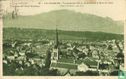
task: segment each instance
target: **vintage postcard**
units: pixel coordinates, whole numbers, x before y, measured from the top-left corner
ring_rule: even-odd
[[[126,22],[126,16],[125,18],[126,10],[126,0],[0,0],[0,79],[31,79],[29,78],[38,79],[82,79],[122,79],[126,79],[126,75],[125,50],[126,46],[125,45],[126,40],[125,39],[125,30],[124,30]]]

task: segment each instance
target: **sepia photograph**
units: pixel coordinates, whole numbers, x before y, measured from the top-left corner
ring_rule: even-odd
[[[2,18],[3,22],[2,33],[2,73],[3,76],[111,76],[119,76],[119,72],[125,74],[124,70],[125,66],[125,59],[124,52],[125,48],[124,31],[125,22],[124,13],[125,15],[124,9],[125,3],[121,7],[116,5],[122,4],[124,0],[114,0],[116,1],[110,0],[100,0],[103,2],[99,2],[99,0],[73,0],[69,1],[65,0],[53,0],[55,1],[47,0],[31,0],[33,1],[27,0],[20,0],[22,1],[14,0],[1,0],[2,4],[6,3],[8,5],[3,5],[1,10],[3,15]],[[120,79],[126,79],[124,78],[117,78]]]

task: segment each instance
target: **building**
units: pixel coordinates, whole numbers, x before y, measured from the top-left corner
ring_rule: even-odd
[[[59,57],[59,44],[58,35],[58,31],[56,27],[56,33],[55,44],[51,54],[51,63],[56,62],[58,61]]]
[[[72,71],[71,70],[74,72],[76,72],[77,68],[77,65],[72,63],[66,62],[64,62],[65,60],[62,61],[63,58],[59,58],[60,55],[59,50],[60,50],[59,45],[58,32],[57,28],[56,31],[56,35],[54,47],[52,50],[51,56],[51,60],[50,69],[58,69],[58,70],[61,75],[65,75],[63,74],[67,73],[68,70]]]

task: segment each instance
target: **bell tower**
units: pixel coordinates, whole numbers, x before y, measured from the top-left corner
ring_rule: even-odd
[[[53,49],[51,57],[51,59],[53,62],[57,62],[57,61],[59,58],[59,43],[58,34],[58,30],[56,26],[55,35],[55,40],[54,44],[55,42]]]

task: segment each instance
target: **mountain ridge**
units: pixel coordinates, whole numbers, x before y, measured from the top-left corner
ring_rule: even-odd
[[[15,19],[10,20],[10,19],[7,18],[7,16],[5,16],[4,21],[4,26],[7,27],[11,27],[28,28],[49,29],[53,29],[53,31],[56,27],[57,25],[58,29],[62,30],[75,31],[92,31],[96,32],[98,31],[110,33],[123,34],[124,30],[123,32],[123,24],[120,24],[117,22],[108,17],[106,18],[94,15],[83,13],[77,12],[70,10],[54,10],[56,11],[45,12],[47,13],[42,13],[37,15],[29,16],[19,16]]]

